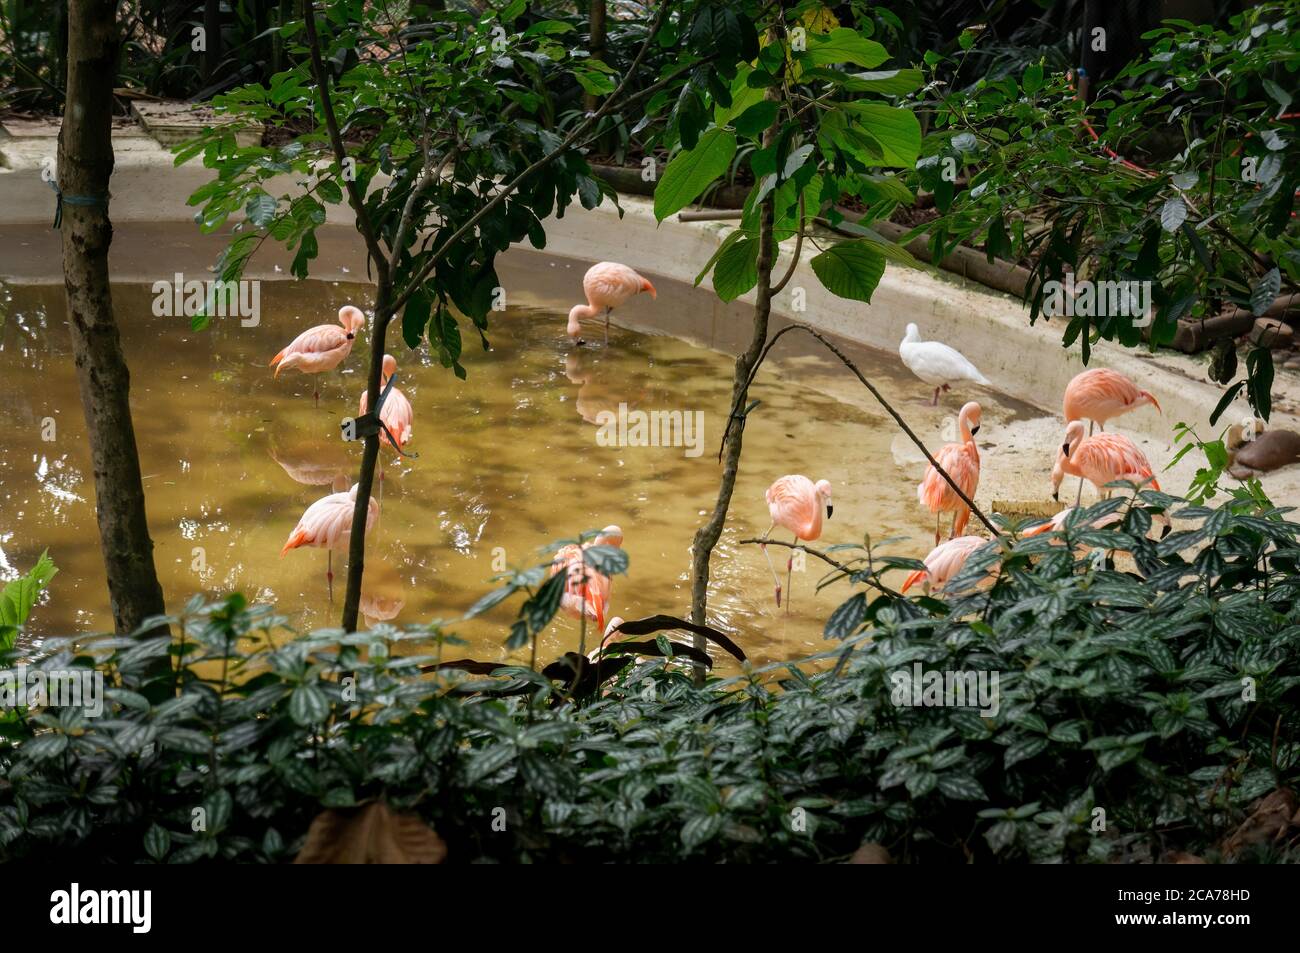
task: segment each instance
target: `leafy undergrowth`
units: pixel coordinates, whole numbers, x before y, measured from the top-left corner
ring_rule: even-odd
[[[1140,505],[1116,498],[1076,515],[1059,535],[1003,539],[975,554],[947,600],[896,597],[883,578],[912,564],[862,552],[844,573],[856,590],[828,623],[828,635],[844,640],[813,665],[788,665],[694,687],[680,659],[642,658],[584,697],[561,679],[514,667],[491,679],[449,668],[441,656],[451,637],[436,624],[416,631],[318,632],[287,641],[272,607],[194,602],[172,625],[184,637],[51,643],[29,664],[48,671],[90,666],[106,675],[109,702],[101,718],[77,708],[10,711],[0,728],[0,861],[58,855],[91,861],[288,861],[302,848],[314,819],[318,840],[383,801],[393,830],[408,830],[415,815],[438,833],[428,845],[412,834],[413,853],[449,861],[836,861],[873,842],[905,862],[1156,861],[1195,855],[1211,861],[1297,860],[1293,789],[1300,778],[1297,532],[1281,513],[1237,500],[1215,510],[1143,490]],[[965,705],[900,704],[934,672],[996,676],[997,697]],[[1147,538],[1153,512],[1165,509],[1191,527],[1160,541]],[[1137,573],[1107,568],[1114,549],[1132,551]],[[1122,519],[1099,530],[1092,524],[1111,511]]]

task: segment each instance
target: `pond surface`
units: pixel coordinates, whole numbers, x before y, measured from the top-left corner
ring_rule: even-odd
[[[655,325],[726,348],[748,333],[748,305],[721,306],[712,294],[657,279],[658,300],[634,299],[614,327],[608,344],[574,348],[564,334],[564,310],[576,300],[584,265],[513,253],[502,277],[513,306],[492,317],[487,353],[464,321],[466,382],[390,333],[389,351],[398,359],[399,383],[414,407],[413,461],[386,453],[380,519],[368,542],[363,608],[367,621],[404,625],[457,616],[488,590],[497,568],[538,563],[541,545],[613,523],[623,527],[631,572],[614,580],[611,610],[624,618],[689,613],[688,551],[693,533],[713,504],[721,469],[715,457],[730,398],[733,357],[675,337],[645,332]],[[132,398],[156,560],[169,607],[176,610],[195,591],[272,600],[300,631],[339,623],[345,557],[336,553],[334,603],[326,590],[326,551],[304,548],[280,557],[280,550],[304,509],[338,482],[354,482],[361,446],[340,441],[340,419],[355,414],[370,349],[366,331],[341,369],[320,376],[272,375],[267,361],[303,328],[333,321],[341,304],[368,305],[368,287],[326,282],[263,281],[258,327],[223,318],[197,333],[184,318],[155,317],[148,285],[115,285],[114,301],[132,374]],[[933,520],[915,502],[921,459],[854,379],[789,335],[759,377],[729,525],[713,557],[711,621],[734,636],[756,662],[789,659],[824,649],[823,622],[850,591],[844,582],[815,592],[824,567],[812,557],[793,580],[793,612],[775,607],[771,575],[758,547],[738,544],[769,526],[764,490],[779,475],[798,472],[833,483],[835,511],[817,546],[905,536],[891,551],[923,557],[932,544]],[[0,287],[0,396],[8,425],[0,451],[0,577],[13,578],[47,548],[61,570],[29,624],[28,638],[111,628],[96,529],[90,464],[60,285]],[[987,438],[1000,420],[1024,412],[984,392],[947,396],[938,410],[924,406],[925,390],[890,355],[851,348],[854,359],[934,447],[964,398],[982,400]],[[602,446],[597,414],[630,410],[700,412],[704,431],[698,447]],[[506,659],[502,646],[517,599],[455,629],[475,659]],[[543,662],[578,645],[577,622],[558,616],[538,647]],[[312,389],[319,382],[322,402],[313,408]],[[772,548],[782,571],[787,551]]]

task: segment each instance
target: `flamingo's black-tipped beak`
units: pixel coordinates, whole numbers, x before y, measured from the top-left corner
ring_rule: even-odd
[[[1070,453],[1070,444],[1067,442],[1062,445],[1062,452],[1067,458]]]
[[[826,513],[827,519],[830,519],[833,514],[833,505],[828,502],[826,509]]]
[[[356,338],[355,337],[354,333],[350,332],[346,335],[347,340],[353,340]]]
[[[1053,491],[1052,497],[1055,502],[1059,502],[1059,489]]]
[[[980,429],[980,425],[976,425],[971,428],[971,432],[972,436],[977,435]]]

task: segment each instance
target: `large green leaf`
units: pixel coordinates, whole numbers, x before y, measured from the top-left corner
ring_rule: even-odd
[[[882,147],[883,157],[872,164],[910,168],[914,167],[920,152],[921,138],[921,129],[916,117],[910,110],[877,103],[863,102],[842,104],[844,108],[859,120],[862,132],[869,134]]]
[[[869,240],[853,240],[839,243],[813,258],[810,263],[815,273],[827,290],[840,297],[868,302],[883,275],[886,264],[886,258],[869,244]]]
[[[758,278],[756,265],[759,241],[749,238],[744,238],[725,249],[719,257],[713,275],[713,284],[715,292],[724,301],[730,302],[744,294],[756,285]]]
[[[840,63],[851,63],[869,70],[886,61],[889,57],[887,50],[879,43],[862,36],[858,31],[848,28],[838,28],[825,35],[812,34],[808,36],[808,49],[796,57],[802,62],[812,66],[822,66]]]
[[[1281,283],[1279,268],[1274,267],[1264,274],[1254,285],[1251,290],[1250,301],[1252,314],[1259,316],[1264,314],[1273,303],[1280,291]]]
[[[738,229],[729,233],[700,271],[695,278],[693,283],[697,287],[709,273],[725,251],[737,242],[745,238],[745,232]]]
[[[904,95],[920,87],[923,82],[922,70],[910,68],[893,70],[862,72],[850,74],[831,69],[819,68],[805,72],[803,79],[811,81],[818,80],[834,83],[847,92],[858,93],[870,92],[885,95]]]
[[[259,191],[248,200],[245,210],[248,218],[254,226],[261,228],[267,226],[274,219],[277,209],[277,203],[275,199],[264,191]]]
[[[419,347],[432,310],[432,302],[423,289],[419,289],[412,293],[407,302],[404,310],[402,322],[402,331],[403,337],[408,346],[414,349]]]
[[[40,593],[57,573],[57,569],[46,550],[39,558],[31,570],[25,575],[9,582],[0,593],[0,650],[11,648],[19,628],[25,624]]]
[[[713,181],[726,172],[736,151],[737,144],[734,134],[726,129],[714,128],[703,134],[693,149],[680,153],[668,165],[654,193],[655,217],[660,221],[680,210],[700,195]]]
[[[731,124],[733,120],[764,100],[766,93],[765,88],[748,86],[747,79],[752,69],[746,65],[738,69],[730,90],[732,99],[730,105],[726,107],[719,105],[714,108],[714,120],[717,127]]]

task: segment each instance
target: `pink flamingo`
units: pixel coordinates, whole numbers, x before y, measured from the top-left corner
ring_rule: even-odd
[[[594,662],[598,661],[606,646],[610,639],[616,635],[620,634],[619,631],[625,620],[619,616],[613,616],[607,623],[599,646],[598,646],[588,653],[588,659]]]
[[[413,409],[409,401],[395,385],[383,402],[380,412],[380,419],[392,435],[392,439],[387,435],[381,433],[381,443],[387,443],[397,451],[406,445],[412,435]],[[392,355],[384,354],[382,365],[381,392],[396,371],[396,361]],[[363,391],[360,397],[358,416],[366,415],[368,406],[368,391]]]
[[[1074,377],[1065,390],[1063,405],[1064,418],[1067,422],[1086,419],[1097,424],[1103,432],[1106,421],[1145,405],[1150,405],[1161,411],[1158,401],[1150,392],[1141,390],[1126,376],[1113,370],[1102,368],[1094,368],[1082,372]]]
[[[1162,412],[1156,398],[1149,392],[1141,390],[1126,376],[1110,369],[1097,368],[1084,371],[1074,377],[1066,388],[1062,409],[1066,421],[1089,419],[1088,436],[1092,435],[1094,422],[1104,433],[1104,425],[1107,420],[1148,404]],[[1079,505],[1083,483],[1080,479],[1075,504]]]
[[[826,520],[832,516],[831,485],[826,479],[815,482],[802,475],[787,475],[779,478],[766,490],[766,497],[772,522],[763,536],[769,538],[774,528],[778,525],[794,533],[796,545],[800,540],[813,541],[821,536],[824,507]],[[780,608],[782,588],[778,576],[764,543],[760,545],[774,577],[776,604]],[[787,560],[787,589],[791,588],[793,548]],[[785,609],[789,613],[789,598]]]
[[[583,288],[587,303],[573,306],[568,317],[567,332],[570,337],[577,338],[581,332],[580,320],[596,318],[603,308],[605,320],[605,342],[608,343],[609,317],[611,311],[639,293],[648,292],[653,299],[657,296],[654,286],[629,266],[613,262],[599,262],[591,267],[584,275]],[[577,343],[584,343],[580,338]]]
[[[341,326],[321,325],[310,328],[299,335],[270,361],[270,365],[275,367],[275,378],[283,370],[294,368],[304,373],[318,374],[336,368],[350,353],[357,331],[365,325],[366,319],[361,309],[348,305],[339,310],[338,319]],[[314,402],[319,406],[319,386],[315,385]]]
[[[941,591],[953,577],[960,573],[969,556],[989,540],[978,536],[964,535],[941,542],[923,560],[927,569],[914,571],[905,579],[901,591],[905,593],[910,587],[923,580],[927,581],[931,591]]]
[[[281,558],[291,550],[304,546],[309,546],[327,549],[329,556],[327,564],[327,581],[332,602],[332,551],[346,547],[350,536],[358,487],[354,484],[349,491],[332,493],[313,502],[304,512],[298,523],[289,536],[281,552]],[[368,535],[379,514],[379,505],[373,497],[369,501],[365,531]]]
[[[1064,528],[1069,515],[1075,511],[1078,507],[1068,507],[1055,515],[1048,521],[1040,525],[1024,531],[1022,535],[1027,538],[1052,532],[1061,532]],[[1076,529],[1080,530],[1091,529],[1100,529],[1120,523],[1123,519],[1123,513],[1112,512],[1079,524]],[[1093,547],[1084,543],[1077,543],[1075,547],[1076,554],[1085,554]],[[1171,528],[1171,524],[1167,516],[1158,513],[1156,519]]]
[[[1064,529],[1067,520],[1077,507],[1071,506],[1057,513],[1049,520],[1042,524],[1026,530],[1021,534],[1025,537],[1040,535],[1051,532],[1059,532]],[[1113,512],[1078,525],[1078,529],[1099,529],[1119,522],[1123,519],[1120,513]]]
[[[967,497],[973,499],[978,487],[981,465],[979,451],[974,439],[980,428],[981,408],[977,402],[969,402],[961,408],[958,418],[960,442],[945,444],[935,455],[935,459],[941,468],[949,474]],[[951,511],[954,515],[949,540],[963,533],[970,516],[970,509],[932,465],[928,465],[917,490],[918,501],[936,515],[935,543],[939,544],[941,513]]]
[[[606,527],[589,543],[565,545],[555,553],[548,575],[554,576],[562,572],[566,573],[565,591],[561,598],[560,609],[574,619],[586,618],[595,622],[600,630],[606,630],[606,613],[609,608],[612,584],[609,578],[586,563],[583,556],[585,550],[595,545],[622,546],[624,537],[620,527],[613,525]]]
[[[1151,489],[1160,490],[1158,482],[1154,479],[1151,465],[1143,452],[1125,435],[1114,433],[1101,433],[1094,436],[1085,436],[1082,420],[1073,420],[1069,424],[1052,473],[1053,498],[1059,501],[1059,488],[1065,474],[1085,478],[1093,483],[1099,494],[1109,496],[1109,491],[1102,491],[1105,484],[1118,480],[1126,480],[1140,484],[1150,480]]]

